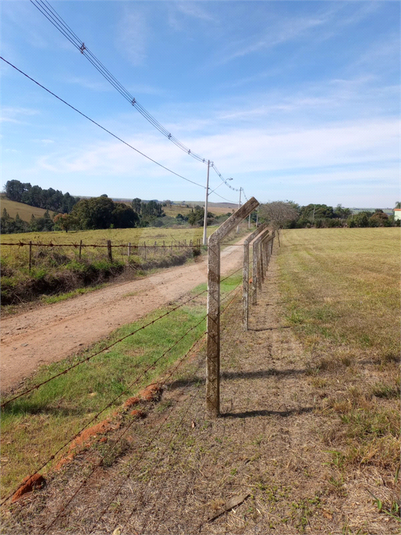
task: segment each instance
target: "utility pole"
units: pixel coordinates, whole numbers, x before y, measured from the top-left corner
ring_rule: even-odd
[[[208,160],[207,165],[207,175],[206,194],[205,199],[204,216],[204,220],[203,239],[203,245],[207,245],[207,218],[208,206],[209,186],[209,176],[210,160]]]

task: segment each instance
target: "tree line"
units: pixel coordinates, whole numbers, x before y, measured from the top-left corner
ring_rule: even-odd
[[[60,191],[52,188],[47,189],[43,189],[39,186],[35,185],[33,186],[29,183],[23,183],[17,180],[9,180],[5,186],[6,197],[12,201],[19,202],[32,206],[55,212],[70,213],[75,205],[80,199],[77,197],[71,196],[68,192],[64,194]]]
[[[32,215],[30,222],[23,221],[18,214],[13,218],[8,214],[7,210],[3,209],[1,220],[1,234],[12,233],[63,230],[67,232],[71,230],[89,230],[113,228],[124,228],[145,227],[154,223],[159,218],[165,216],[160,202],[154,201],[146,201],[136,198],[132,201],[131,206],[122,202],[115,202],[105,194],[98,197],[87,199],[80,199],[75,203],[70,212],[60,213],[54,211],[51,217],[48,209],[40,219]]]
[[[278,228],[324,228],[347,227],[351,228],[360,227],[383,227],[400,226],[400,221],[395,220],[393,215],[386,214],[382,209],[368,210],[364,210],[354,214],[351,209],[342,207],[340,204],[334,207],[323,204],[309,204],[305,206],[301,206],[291,201],[277,201],[261,205],[260,214],[262,220],[266,220]]]

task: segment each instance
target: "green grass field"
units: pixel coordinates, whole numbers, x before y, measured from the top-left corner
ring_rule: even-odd
[[[180,212],[182,216],[183,215],[188,215],[191,211],[193,207],[197,205],[204,206],[204,202],[199,202],[188,202],[181,204],[177,203],[163,207],[163,210],[167,216],[176,217]],[[209,203],[208,207],[208,211],[218,216],[233,212],[237,207],[235,204],[231,204],[229,203],[225,204],[217,203]],[[188,209],[187,204],[189,207]]]
[[[200,239],[202,237],[203,229],[198,227],[196,228],[189,228],[163,229],[151,227],[145,228],[121,229],[92,230],[84,231],[71,231],[67,233],[63,231],[45,232],[35,232],[19,234],[11,234],[1,236],[1,243],[35,242],[61,244],[79,244],[80,240],[85,244],[105,244],[107,240],[111,240],[113,244],[127,244],[130,242],[134,245],[142,245],[144,241],[149,245],[165,243],[170,244],[179,241]],[[209,227],[208,232],[215,230],[215,227]],[[7,252],[4,247],[3,253]]]
[[[103,283],[124,272],[126,276],[142,275],[153,269],[169,267],[182,264],[200,254],[203,249],[196,246],[202,242],[203,228],[150,228],[117,229],[65,232],[36,232],[20,234],[9,234],[1,237],[2,305],[12,305],[37,299],[41,295],[74,295],[78,289]],[[237,240],[247,232],[247,223],[242,223],[240,234],[234,233],[232,239]],[[107,243],[110,239],[112,246],[112,262],[108,258]],[[31,270],[29,270],[29,242],[32,242]],[[209,226],[207,230],[209,235],[216,230],[217,226]],[[128,256],[128,243],[132,244]],[[81,257],[79,245],[82,240]]]

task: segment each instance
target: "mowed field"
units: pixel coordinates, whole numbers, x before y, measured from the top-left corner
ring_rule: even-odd
[[[18,214],[21,219],[29,223],[33,214],[37,218],[43,217],[46,211],[46,210],[39,208],[34,207],[26,204],[12,201],[8,199],[2,194],[0,197],[0,203],[1,213],[5,208],[9,214],[13,219]]]
[[[376,229],[305,229],[282,232],[282,246],[278,260],[280,265],[280,284],[287,321],[309,357],[308,370],[310,383],[320,406],[318,413],[324,417],[320,429],[320,450],[327,453],[334,472],[328,486],[333,494],[346,497],[352,490],[358,497],[353,522],[361,531],[350,529],[345,533],[371,533],[356,509],[374,507],[384,522],[394,518],[400,520],[399,484],[400,418],[399,404],[400,394],[400,250],[400,228]],[[394,528],[389,526],[376,532],[395,533]]]
[[[165,206],[164,205],[163,210],[167,216],[176,217],[179,213],[182,215],[187,215],[191,212],[192,208],[197,205],[204,206],[204,201],[194,202],[193,201],[180,204],[179,203]],[[217,216],[224,215],[228,213],[232,213],[236,208],[237,210],[237,205],[232,203],[208,203],[208,212],[210,212]]]
[[[283,232],[283,254],[279,255],[283,279],[282,290],[286,297],[290,313],[289,319],[310,349],[322,348],[321,344],[335,344],[350,351],[359,351],[382,357],[390,354],[399,355],[400,345],[400,289],[399,285],[400,267],[400,229],[396,228],[356,229],[302,229]]]

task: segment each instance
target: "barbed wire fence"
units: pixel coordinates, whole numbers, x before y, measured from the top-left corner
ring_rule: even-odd
[[[143,264],[153,259],[169,256],[178,255],[189,257],[190,255],[197,256],[201,254],[201,240],[197,239],[185,240],[171,240],[171,243],[152,241],[144,241],[140,243],[117,243],[107,240],[103,243],[83,243],[83,239],[74,243],[48,243],[28,241],[10,242],[5,241],[0,243],[0,247],[19,248],[15,255],[18,265],[27,265],[30,273],[33,267],[48,264],[54,266],[67,264],[73,260],[84,260],[107,259],[110,263],[117,259],[127,265],[134,264]]]
[[[149,363],[147,367],[131,381],[121,393],[113,398],[82,426],[79,431],[67,440],[31,473],[30,478],[37,474],[51,464],[57,458],[91,425],[99,419],[107,410],[116,405],[117,401],[133,391],[149,374],[166,355],[205,321],[210,319],[209,312],[204,315],[167,349]],[[199,292],[171,308],[163,314],[104,347],[95,353],[90,355],[68,367],[60,372],[4,401],[1,405],[2,410],[10,406],[18,399],[24,396],[29,396],[33,391],[38,389],[59,377],[88,362],[97,356],[154,324],[181,308],[202,297],[209,293],[208,299],[210,299],[210,287],[206,290]],[[219,279],[219,295],[220,293],[220,284],[227,281],[231,278],[235,279],[234,288],[227,292],[219,301],[220,315],[224,316],[234,302],[239,302],[240,290],[244,291],[244,282],[241,286],[240,272],[244,273],[244,267],[242,266],[223,278]],[[51,528],[62,518],[67,514],[74,501],[86,486],[97,469],[101,466],[101,458],[97,463],[95,462],[87,474],[68,497],[47,526],[44,533],[48,533]],[[274,234],[270,237],[267,232],[261,233],[263,237],[260,247],[253,247],[253,251],[259,255],[256,260],[258,276],[264,279],[272,251]],[[204,331],[194,340],[186,353],[177,359],[175,364],[157,381],[160,386],[167,383],[185,363],[195,349],[205,342]],[[145,452],[157,438],[170,417],[170,411],[156,429],[148,444],[143,449],[142,457],[137,458],[125,480],[131,476],[134,470],[138,467]],[[123,429],[112,445],[111,453],[116,452],[123,439],[135,423],[133,418]],[[96,524],[102,519],[125,482],[124,480],[117,491],[103,508],[101,514],[94,523],[91,530],[95,529]],[[6,496],[0,504],[2,506],[8,502],[22,486],[21,484]],[[256,293],[258,281],[246,280],[252,291]],[[124,526],[128,523],[134,513],[134,509],[126,520]],[[180,246],[193,247],[193,244],[183,244]],[[210,333],[207,328],[206,333],[209,341]],[[191,396],[185,404],[190,406]],[[181,414],[185,415],[185,408]],[[235,219],[234,225],[238,224]],[[220,240],[222,245],[224,240]],[[200,365],[204,365],[203,361]]]

